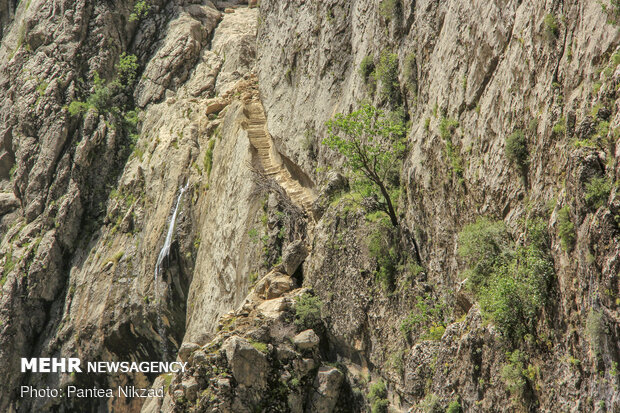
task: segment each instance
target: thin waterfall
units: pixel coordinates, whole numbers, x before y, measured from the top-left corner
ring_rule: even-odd
[[[168,354],[166,332],[161,313],[163,309],[162,294],[165,284],[159,282],[159,276],[162,270],[163,261],[168,257],[173,239],[177,216],[180,207],[181,199],[184,193],[188,188],[189,182],[185,186],[181,187],[179,194],[177,198],[173,213],[170,219],[165,241],[159,253],[155,268],[154,276],[155,298],[157,309],[157,325],[158,333],[161,339],[161,349],[164,361],[166,361]]]

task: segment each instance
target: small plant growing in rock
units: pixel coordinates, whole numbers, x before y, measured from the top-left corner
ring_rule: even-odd
[[[151,6],[147,1],[143,0],[135,2],[133,11],[129,17],[129,21],[132,22],[140,20],[147,16]]]
[[[400,86],[398,78],[398,55],[385,50],[381,55],[375,70],[375,79],[381,84],[381,97],[396,106],[400,101]]]
[[[446,118],[442,118],[439,127],[440,135],[445,145],[445,153],[450,162],[450,170],[452,175],[455,176],[460,184],[464,184],[464,172],[463,161],[457,146],[452,139],[455,131],[459,127],[459,123],[457,120]]]
[[[117,265],[124,255],[126,253],[123,251],[119,251],[112,257],[112,261],[113,261],[115,265]]]
[[[586,190],[585,199],[586,203],[591,209],[596,210],[602,206],[606,203],[611,191],[611,184],[609,180],[604,177],[597,177],[590,180],[586,185]]]
[[[443,325],[439,324],[435,324],[430,326],[428,332],[421,337],[426,340],[438,341],[442,338],[446,328]]]
[[[525,135],[522,130],[518,129],[513,132],[506,140],[505,153],[508,160],[519,168],[521,175],[526,175],[529,161],[529,152],[527,146],[527,141]]]
[[[375,276],[377,280],[383,287],[384,291],[392,291],[394,285],[399,259],[399,254],[395,247],[394,236],[390,223],[380,220],[377,224],[377,228],[371,233],[368,239],[368,245],[369,255],[373,258],[377,260],[378,267]]]
[[[126,133],[129,140],[127,147],[133,150],[134,145],[138,138],[137,131],[138,117],[136,112],[133,108],[132,95],[133,87],[137,78],[138,65],[136,56],[124,53],[120,55],[119,63],[115,66],[116,72],[114,79],[108,83],[102,79],[97,72],[94,73],[92,91],[85,101],[75,100],[70,103],[67,109],[72,116],[78,116],[92,109],[103,115],[111,115],[114,120]]]
[[[447,410],[446,408],[446,413],[462,413],[461,406],[458,400],[453,400],[448,406]]]
[[[209,178],[211,173],[213,161],[213,154],[214,148],[216,141],[216,139],[211,139],[208,144],[207,150],[206,150],[204,158],[203,163],[204,168],[203,168],[207,175],[207,178]]]
[[[248,278],[249,282],[252,286],[257,280],[259,275],[258,272],[253,272],[248,275]]]
[[[371,406],[371,413],[387,413],[389,403],[387,399],[387,390],[386,383],[381,379],[371,385],[369,391],[368,396]]]
[[[399,7],[400,7],[399,0],[382,0],[379,5],[379,13],[385,20],[389,21],[398,17]]]
[[[249,342],[254,348],[260,352],[265,353],[269,352],[268,351],[268,347],[267,344],[262,342],[251,339],[249,339]]]
[[[420,406],[425,413],[443,413],[443,411],[439,397],[434,393],[430,393],[420,402]]]
[[[321,324],[321,309],[323,304],[318,296],[314,296],[310,294],[306,293],[296,299],[297,302],[295,308],[295,324],[304,329],[314,328]]]
[[[362,60],[360,64],[360,73],[366,82],[368,82],[370,77],[373,73],[375,69],[375,66],[373,58],[371,55],[366,55]]]
[[[563,250],[568,251],[572,250],[575,240],[575,229],[574,225],[571,220],[570,215],[570,207],[566,205],[560,209],[558,213],[558,232]]]
[[[554,15],[550,13],[545,16],[544,21],[544,25],[545,33],[546,37],[550,40],[556,40],[559,35],[559,28],[557,20]]]
[[[484,316],[491,319],[506,338],[516,341],[536,328],[538,311],[547,303],[548,284],[553,274],[554,268],[548,249],[548,239],[545,222],[540,219],[531,219],[526,224],[525,243],[517,245],[511,240],[502,221],[494,222],[483,219],[473,224],[467,225],[459,235],[459,253],[470,266],[464,274],[479,303]]]
[[[586,322],[586,332],[592,353],[596,356],[598,356],[602,349],[603,340],[605,333],[605,326],[603,318],[603,314],[599,311],[594,310],[590,310]]]
[[[507,354],[509,363],[503,366],[501,373],[502,382],[503,381],[513,397],[520,400],[523,396],[527,382],[526,382],[524,363],[525,358],[523,353],[519,350],[517,350]]]
[[[128,54],[124,52],[120,55],[119,62],[115,67],[117,71],[117,76],[115,81],[121,89],[127,90],[133,87],[137,79],[137,74],[139,67],[137,60],[137,56],[132,54]]]
[[[404,78],[409,88],[414,89],[411,91],[415,92],[417,74],[416,57],[414,53],[409,53],[405,58],[403,72]]]
[[[400,324],[400,330],[406,340],[409,340],[412,333],[415,329],[428,326],[428,331],[420,337],[425,340],[440,340],[445,330],[445,326],[443,320],[443,314],[445,307],[444,303],[427,296],[423,297],[417,296],[417,301],[414,308]]]
[[[360,109],[348,115],[338,114],[331,120],[327,122],[328,136],[322,143],[339,152],[345,159],[344,165],[357,180],[357,184],[369,195],[373,194],[383,201],[379,203],[379,209],[387,213],[393,226],[398,226],[398,220],[393,200],[393,196],[398,189],[398,173],[401,161],[406,149],[405,142],[405,127],[400,116],[394,113],[386,113],[365,102]]]
[[[558,121],[553,127],[552,130],[553,134],[559,137],[567,135],[566,134],[566,121],[565,117],[562,116]]]

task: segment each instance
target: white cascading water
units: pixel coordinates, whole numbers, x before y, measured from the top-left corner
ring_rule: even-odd
[[[182,196],[187,189],[189,184],[189,183],[180,189],[180,192],[177,198],[174,210],[170,220],[164,244],[161,249],[156,263],[154,276],[155,296],[158,315],[157,324],[158,333],[161,339],[161,349],[164,361],[167,359],[168,353],[165,326],[161,314],[162,306],[161,293],[164,287],[164,283],[159,283],[159,276],[162,270],[162,266],[164,259],[168,257],[173,238],[176,221]]]

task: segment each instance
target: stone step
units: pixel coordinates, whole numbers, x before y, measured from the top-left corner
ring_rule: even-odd
[[[252,145],[258,151],[258,158],[265,175],[272,177],[285,191],[292,201],[307,212],[311,211],[311,207],[314,201],[314,198],[307,188],[303,187],[299,182],[292,177],[288,169],[281,164],[276,162],[272,157],[271,151],[273,146],[271,138],[265,128],[266,122],[266,117],[262,107],[258,104],[252,104],[246,107],[246,112],[248,119],[246,124],[248,137]]]

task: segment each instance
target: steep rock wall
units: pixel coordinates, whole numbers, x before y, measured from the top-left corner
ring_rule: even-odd
[[[145,404],[145,411],[246,411],[273,400],[285,411],[358,410],[376,401],[367,396],[368,382],[386,381],[389,407],[399,411],[428,411],[458,400],[464,411],[528,410],[535,411],[618,409],[618,275],[620,271],[617,125],[618,31],[597,2],[471,1],[260,1],[260,9],[235,8],[241,2],[151,1],[149,12],[134,21],[130,2],[0,2],[2,32],[0,88],[0,186],[2,290],[0,301],[0,371],[6,379],[1,385],[0,410],[139,411],[142,400],[18,400],[18,385],[151,385],[156,377],[23,376],[14,355],[80,356],[83,360],[174,358],[179,347],[192,354],[192,376],[158,377],[155,386],[168,381],[166,399]],[[523,389],[518,398],[503,373],[510,347],[461,284],[457,233],[479,216],[503,220],[518,243],[525,238],[522,221],[533,215],[545,216],[554,268],[551,303],[540,314],[538,335],[521,346],[529,358]],[[409,120],[408,154],[401,172],[400,218],[404,232],[418,241],[422,267],[400,269],[392,291],[376,280],[377,258],[368,242],[380,224],[345,196],[339,199],[329,169],[339,169],[342,159],[320,143],[325,134],[325,122],[336,113],[352,111],[364,99],[391,109],[402,106]],[[297,333],[295,301],[264,297],[275,323],[266,322],[245,298],[252,281],[275,266],[280,272],[295,254],[304,267],[289,275],[313,289],[322,301],[321,347],[312,353],[312,367],[306,370],[304,352],[290,349],[286,337]],[[138,108],[138,131],[127,128],[113,108],[71,112],[68,107],[99,92],[95,72],[110,85],[123,52],[137,56],[137,82],[111,101],[125,115]],[[269,362],[270,392],[245,392],[243,379],[226,370],[237,360],[221,353],[223,339],[236,335],[269,343],[263,357],[243,341],[239,348]],[[249,106],[262,104],[281,172],[297,182],[287,187],[260,176],[261,156],[248,134]],[[436,338],[416,329],[403,334],[403,326],[421,298],[444,305],[445,331]],[[157,296],[153,270],[181,187],[186,184],[170,256],[164,261],[164,294]],[[505,139],[518,129],[525,133],[530,157],[524,173],[507,161]],[[359,67],[368,55],[376,67],[387,57],[396,62],[395,79],[364,76]],[[585,191],[593,177],[603,177],[613,183],[604,203],[592,209]],[[576,237],[573,248],[563,248],[560,236],[561,208],[567,206]],[[310,187],[328,182],[319,196],[320,214],[309,213]],[[294,240],[308,241],[309,256],[285,248]],[[343,393],[329,392],[326,383],[336,378]],[[599,330],[591,334],[591,314],[600,318]],[[296,386],[290,372],[303,374],[302,387]],[[404,240],[400,248],[412,257],[412,244]],[[164,339],[156,329],[160,318],[166,330]],[[283,381],[293,397],[283,397]],[[281,363],[284,353],[296,363]],[[335,403],[339,394],[351,404]]]
[[[588,410],[592,400],[604,400],[607,406],[617,406],[612,383],[619,352],[617,344],[617,244],[618,224],[609,220],[617,209],[616,188],[598,212],[584,208],[585,185],[592,176],[604,176],[615,182],[618,172],[617,145],[595,150],[578,149],[574,141],[584,137],[584,125],[605,120],[591,115],[593,107],[615,108],[617,96],[609,90],[616,81],[615,63],[610,63],[619,41],[617,30],[599,4],[579,2],[473,2],[466,5],[456,2],[383,2],[396,8],[392,10],[374,2],[287,2],[265,1],[260,3],[263,22],[259,30],[259,79],[273,134],[282,151],[322,182],[320,170],[334,165],[334,155],[318,144],[325,131],[324,122],[337,112],[348,112],[362,98],[385,104],[389,99],[381,95],[381,79],[373,94],[372,79],[365,79],[359,68],[364,58],[371,55],[376,66],[385,52],[397,56],[400,102],[410,115],[409,154],[403,170],[400,212],[422,249],[422,262],[433,289],[454,304],[453,291],[460,289],[458,273],[464,268],[457,255],[457,233],[479,215],[504,220],[515,233],[523,219],[534,211],[552,210],[547,223],[553,235],[552,249],[556,272],[554,301],[545,317],[556,345],[549,360],[539,362],[546,380],[535,393],[541,408],[553,410],[557,403],[567,409]],[[325,302],[335,304],[327,313],[343,355],[372,361],[379,375],[392,379],[401,394],[410,394],[394,404],[406,407],[435,392],[447,402],[470,386],[479,390],[465,405],[469,409],[497,406],[505,395],[501,380],[487,387],[468,381],[455,370],[415,396],[408,378],[421,349],[404,344],[397,329],[406,314],[392,308],[395,297],[380,304],[364,299],[363,263],[353,264],[348,257],[323,266],[325,252],[315,246],[305,272],[307,285],[315,287]],[[604,365],[608,384],[597,382],[595,376],[602,366],[590,350],[586,319],[591,310],[604,312],[606,329]],[[531,156],[525,178],[509,163],[504,150],[506,138],[517,129],[525,131]],[[562,249],[558,233],[558,211],[569,203],[577,234],[576,248],[568,253]],[[562,392],[567,383],[553,381],[566,370],[565,360],[572,357],[582,360],[582,373],[567,379],[573,391]],[[501,349],[489,343],[492,349],[482,356],[496,378],[504,361]],[[345,241],[344,251],[365,249],[354,237],[333,238],[344,226],[314,237]],[[395,374],[385,371],[391,351],[404,351],[404,371]],[[440,125],[445,118],[459,123],[448,136],[442,136]],[[446,333],[437,353],[424,350],[430,359],[446,350],[451,337]],[[610,129],[615,128],[616,110],[611,108]],[[441,388],[456,377],[455,387]],[[354,306],[342,312],[341,302]],[[448,154],[448,139],[456,151]],[[373,277],[371,264],[365,277]],[[557,27],[550,29],[549,15]],[[365,287],[371,297],[375,287]],[[329,251],[335,244],[322,244]],[[423,382],[424,375],[412,376]],[[414,300],[403,306],[413,308]],[[466,366],[473,362],[459,359]]]

